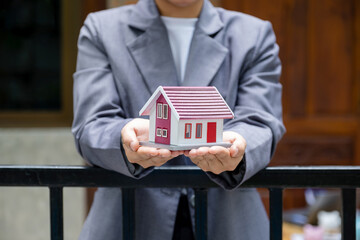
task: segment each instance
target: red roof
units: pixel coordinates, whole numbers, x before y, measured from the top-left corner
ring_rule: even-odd
[[[171,103],[171,104],[176,111],[179,116],[179,119],[233,119],[233,114],[232,112],[216,88],[212,86],[208,87],[177,87],[168,87],[164,86],[159,89]],[[145,114],[144,111],[140,111],[141,115]],[[153,94],[157,94],[157,91]],[[146,108],[147,103],[144,107]]]

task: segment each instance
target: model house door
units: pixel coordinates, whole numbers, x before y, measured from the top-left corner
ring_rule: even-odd
[[[156,102],[156,122],[155,127],[156,125],[155,132],[155,142],[157,143],[166,144],[170,144],[170,140],[171,116],[171,110],[162,94]]]
[[[216,122],[208,122],[207,125],[207,143],[211,143],[216,142]]]

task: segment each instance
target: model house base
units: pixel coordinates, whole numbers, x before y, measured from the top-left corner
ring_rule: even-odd
[[[231,119],[235,116],[223,98],[215,87],[190,87],[192,86],[181,87],[177,86],[173,87],[165,87],[159,86],[144,106],[139,113],[140,116],[149,115],[149,142],[140,143],[143,145],[174,150],[187,150],[204,146],[223,146],[228,147],[231,145],[223,142],[223,124],[224,119]]]
[[[162,144],[159,143],[151,142],[140,141],[140,145],[142,146],[146,146],[150,147],[166,149],[173,151],[179,151],[195,149],[202,147],[206,147],[219,146],[227,148],[231,147],[232,144],[230,143],[225,142],[217,143],[207,143],[199,144],[181,145]]]

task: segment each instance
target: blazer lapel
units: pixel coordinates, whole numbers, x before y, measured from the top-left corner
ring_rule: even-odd
[[[158,86],[174,86],[178,85],[177,75],[171,51],[171,48],[164,28],[158,27],[154,28],[149,29],[138,37],[132,42],[128,44],[128,48],[137,66],[146,82],[150,92],[154,92]]]
[[[189,54],[183,86],[207,86],[211,81],[215,75],[218,71],[226,56],[229,50],[214,39],[207,35],[199,29],[197,29],[194,34]]]
[[[135,31],[141,30],[138,34],[130,34],[126,36],[127,40],[127,47],[130,53],[143,77],[150,92],[154,92],[158,86],[177,86],[179,83],[168,37],[165,27],[160,18],[156,7],[154,1],[143,0],[138,3],[133,12],[128,25]]]
[[[129,22],[130,30],[138,31],[138,34],[125,34],[127,41],[127,47],[144,79],[150,92],[154,92],[158,86],[176,86],[180,84],[177,74],[166,29],[159,16],[159,13],[153,0],[140,0],[134,9]],[[218,71],[228,53],[228,49],[214,38],[218,32],[222,29],[223,24],[216,10],[208,0],[204,0],[203,8],[200,15],[193,37],[189,53],[184,80],[180,85],[189,86],[207,86]]]
[[[204,0],[203,8],[201,12],[193,38],[190,49],[183,86],[208,86],[218,71],[228,53],[228,49],[214,38],[223,27],[223,24],[218,14],[217,10],[213,7],[209,1]]]

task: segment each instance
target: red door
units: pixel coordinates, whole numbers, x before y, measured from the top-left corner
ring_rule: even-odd
[[[207,125],[207,143],[211,143],[216,142],[216,122],[208,122]]]

